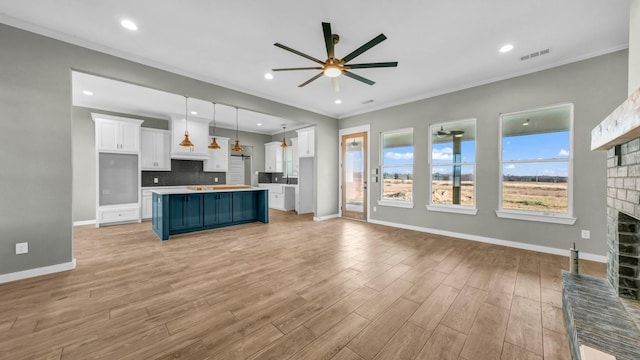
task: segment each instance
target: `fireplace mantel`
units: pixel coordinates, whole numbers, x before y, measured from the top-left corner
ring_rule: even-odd
[[[591,150],[607,150],[615,146],[628,142],[633,139],[640,137],[640,87],[629,96],[626,100],[598,125],[591,131]]]

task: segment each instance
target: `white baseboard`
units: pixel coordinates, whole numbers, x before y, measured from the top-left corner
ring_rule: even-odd
[[[93,220],[77,221],[73,222],[73,226],[91,225],[95,225],[96,224],[96,220],[95,219]]]
[[[64,263],[48,266],[32,269],[5,274],[0,275],[0,284],[29,278],[61,272],[75,269],[76,265],[76,260],[75,258],[70,262]]]
[[[338,214],[330,214],[332,215],[328,215],[319,217],[314,216],[313,219],[315,221],[322,221],[331,219],[340,217],[340,215]]]
[[[447,236],[468,240],[486,243],[503,246],[552,254],[569,257],[570,253],[568,249],[562,249],[538,245],[498,239],[474,235],[447,231],[416,226],[369,219],[370,223],[410,230]],[[580,252],[579,257],[581,259],[594,261],[603,263],[607,263],[607,257],[605,256]]]

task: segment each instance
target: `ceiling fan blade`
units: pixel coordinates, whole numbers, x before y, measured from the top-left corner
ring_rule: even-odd
[[[275,43],[274,46],[279,47],[283,49],[291,52],[298,55],[320,64],[323,65],[326,63],[313,57],[293,49],[279,43]]]
[[[310,79],[303,83],[298,86],[299,87],[303,87],[315,80],[319,78],[323,75],[323,72],[320,72],[320,73],[316,75]]]
[[[360,81],[369,85],[374,85],[375,83],[374,81],[370,80],[355,74],[351,72],[345,70],[343,73],[344,75],[352,78],[356,80]]]
[[[379,63],[369,63],[355,64],[345,65],[345,68],[350,69],[372,68],[393,67],[397,67],[398,63],[399,62],[381,62]]]
[[[331,31],[331,27],[330,23],[327,23],[323,22],[322,24],[324,37],[327,53],[327,55],[329,59],[334,58],[334,46],[333,39]]]
[[[387,39],[385,35],[381,34],[376,37],[355,50],[343,58],[342,60],[346,63],[378,44],[383,41]]]
[[[299,67],[297,68],[280,68],[272,69],[272,71],[283,71],[300,70],[321,70],[324,68],[320,67]]]
[[[335,92],[337,93],[340,92],[340,88],[339,81],[337,77],[333,77],[335,78],[331,78],[332,83],[334,91]]]

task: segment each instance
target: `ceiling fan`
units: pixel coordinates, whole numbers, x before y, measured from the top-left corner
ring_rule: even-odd
[[[384,62],[372,63],[350,64],[347,63],[386,39],[384,34],[379,35],[350,53],[341,59],[335,57],[334,48],[339,41],[339,35],[331,33],[331,24],[323,22],[322,25],[327,54],[327,59],[323,61],[288,47],[279,43],[275,43],[274,45],[322,65],[313,67],[285,68],[272,69],[272,71],[313,70],[321,70],[321,72],[297,87],[303,87],[308,84],[324,75],[331,78],[335,93],[340,91],[338,77],[343,74],[348,77],[362,82],[372,86],[375,82],[351,72],[348,70],[355,69],[391,67],[397,67],[398,62]]]
[[[441,129],[436,132],[436,134],[438,138],[442,138],[448,136],[453,136],[458,138],[463,136],[464,132],[465,131],[459,130],[453,130],[448,132],[443,130],[443,126],[441,126]]]

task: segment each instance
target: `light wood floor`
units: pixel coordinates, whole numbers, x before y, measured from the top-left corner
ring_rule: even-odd
[[[561,305],[561,269],[567,268],[567,258],[340,219],[314,222],[307,216],[271,211],[271,224],[256,223],[174,237],[161,243],[146,223],[96,228],[88,226],[74,228],[77,270],[0,285],[0,359],[327,359],[339,360],[372,359],[569,359]],[[581,262],[581,271],[604,277],[604,264]]]

